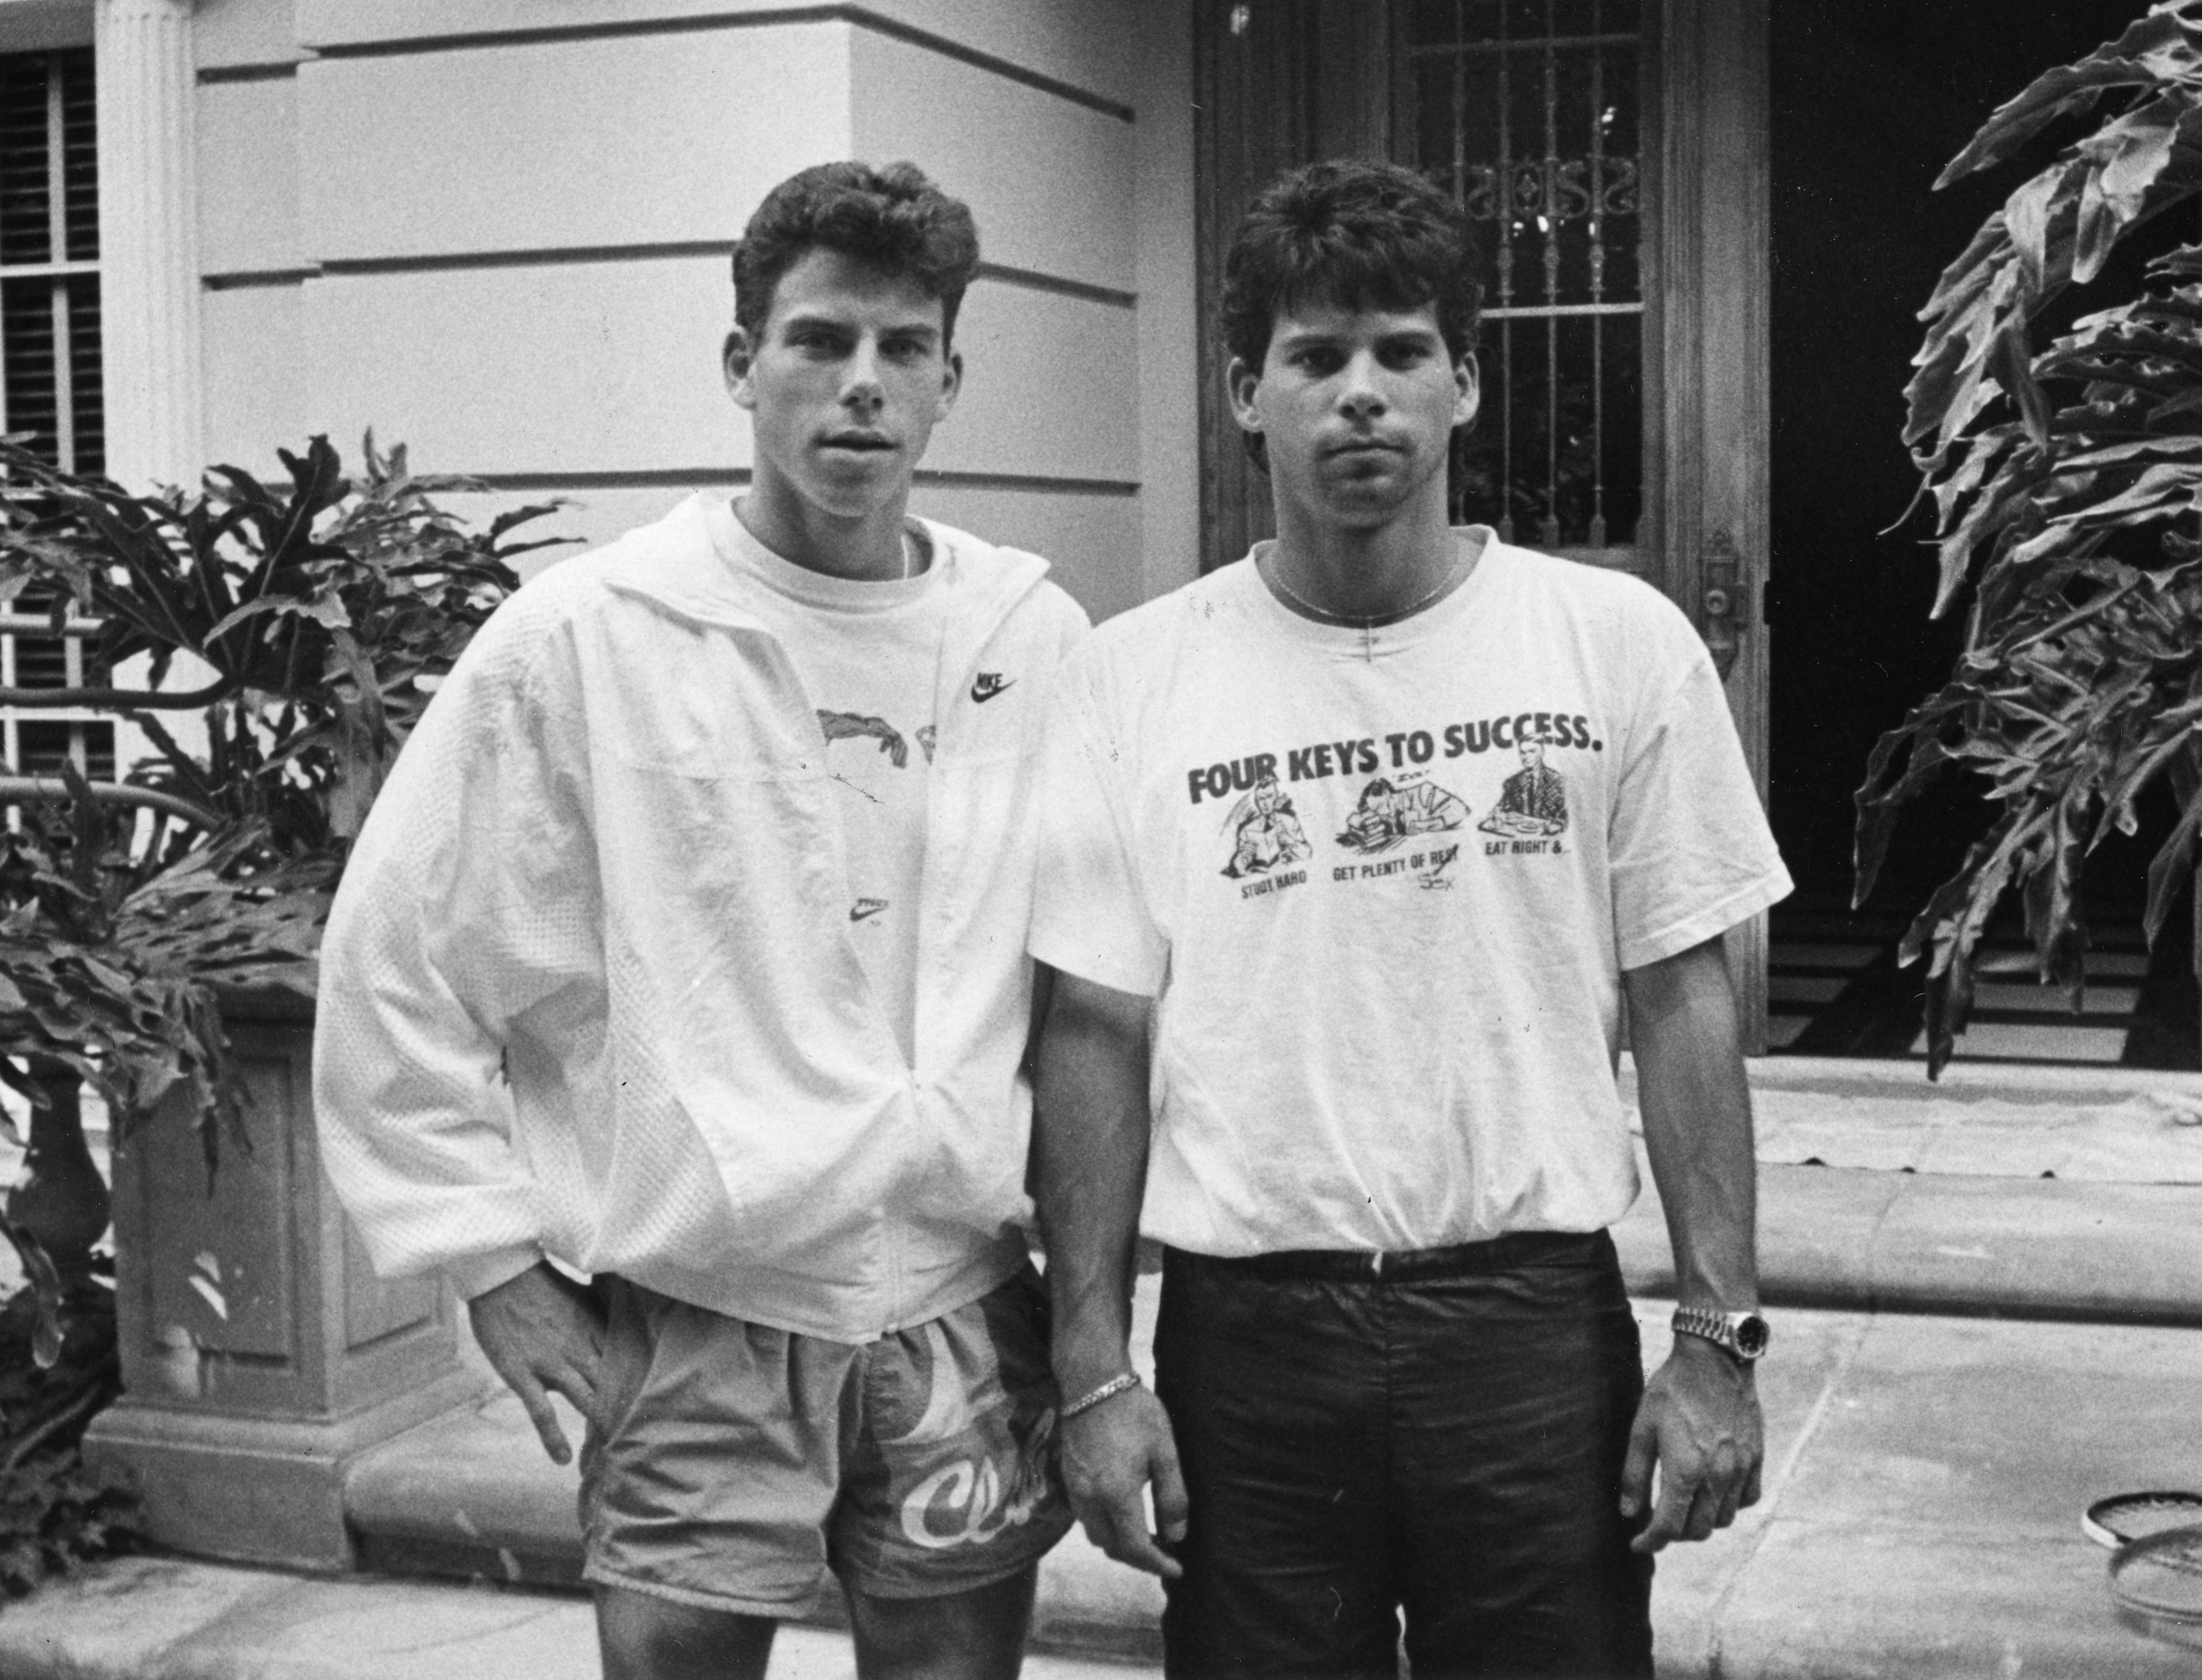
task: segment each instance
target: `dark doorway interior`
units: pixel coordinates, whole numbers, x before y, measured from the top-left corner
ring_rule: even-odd
[[[2011,165],[1937,194],[1931,183],[1991,110],[2045,69],[2082,56],[2140,15],[2140,0],[1784,0],[1772,9],[1773,322],[1771,816],[1800,890],[1775,925],[1776,948],[1840,937],[1869,945],[1899,932],[1981,829],[1986,809],[1972,789],[1953,782],[1905,816],[1878,890],[1860,914],[1850,911],[1852,796],[1875,738],[1946,677],[1962,637],[1962,609],[1941,624],[1927,620],[1934,582],[1928,518],[1918,513],[1893,534],[1917,482],[1900,440],[1903,387],[1921,332],[1915,314],[1978,224],[2028,173]],[[1846,982],[1851,1019],[1805,1029],[1795,1049],[1901,1054],[1916,1025],[1916,981],[1884,956],[1864,972],[1875,986]],[[2129,1039],[2148,1065],[2193,1065],[2194,1014],[2186,915],[2180,915],[2135,1002],[2158,1013]],[[2140,837],[2105,846],[2089,871],[2088,903],[2105,950],[2133,948],[2146,861],[2169,818],[2159,809]],[[2131,278],[2128,265],[2072,299],[2076,313]]]

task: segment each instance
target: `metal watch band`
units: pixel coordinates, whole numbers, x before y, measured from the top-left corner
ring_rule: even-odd
[[[1140,1386],[1141,1378],[1135,1372],[1125,1372],[1059,1407],[1058,1420],[1067,1420],[1090,1410],[1119,1393]]]
[[[1759,1358],[1766,1350],[1769,1333],[1764,1319],[1755,1312],[1723,1313],[1700,1307],[1676,1307],[1669,1324],[1675,1333],[1692,1335],[1714,1342],[1736,1359],[1747,1363]]]

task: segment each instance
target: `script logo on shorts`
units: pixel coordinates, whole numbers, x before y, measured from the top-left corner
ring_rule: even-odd
[[[919,1483],[903,1502],[901,1518],[904,1533],[913,1543],[927,1549],[946,1549],[964,1545],[985,1545],[1007,1529],[1028,1524],[1046,1495],[1046,1461],[1055,1416],[1051,1409],[1041,1414],[1029,1440],[1018,1443],[1010,1458],[1006,1477],[992,1458],[963,1459],[941,1467]]]

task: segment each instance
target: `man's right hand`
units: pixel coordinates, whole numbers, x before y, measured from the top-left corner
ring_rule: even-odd
[[[563,1395],[587,1419],[598,1424],[598,1383],[605,1328],[603,1316],[587,1290],[542,1260],[535,1266],[467,1303],[475,1338],[495,1371],[520,1399],[550,1458],[562,1466],[571,1461],[572,1449],[548,1399],[550,1391]]]
[[[1141,1387],[1112,1397],[1061,1425],[1061,1461],[1072,1507],[1090,1540],[1110,1558],[1171,1580],[1180,1577],[1183,1567],[1162,1548],[1180,1543],[1186,1531],[1188,1502],[1168,1414],[1154,1394]],[[1149,1533],[1145,1495],[1151,1483],[1159,1536]]]

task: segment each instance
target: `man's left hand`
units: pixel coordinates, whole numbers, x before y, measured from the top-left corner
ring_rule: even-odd
[[[1738,1510],[1758,1501],[1763,1454],[1763,1424],[1752,1370],[1709,1341],[1678,1335],[1674,1353],[1647,1384],[1632,1429],[1622,1477],[1621,1511],[1632,1518],[1649,1503],[1655,1463],[1658,1471],[1659,1495],[1649,1523],[1630,1544],[1636,1553],[1655,1553],[1675,1538],[1699,1541],[1732,1523]]]

